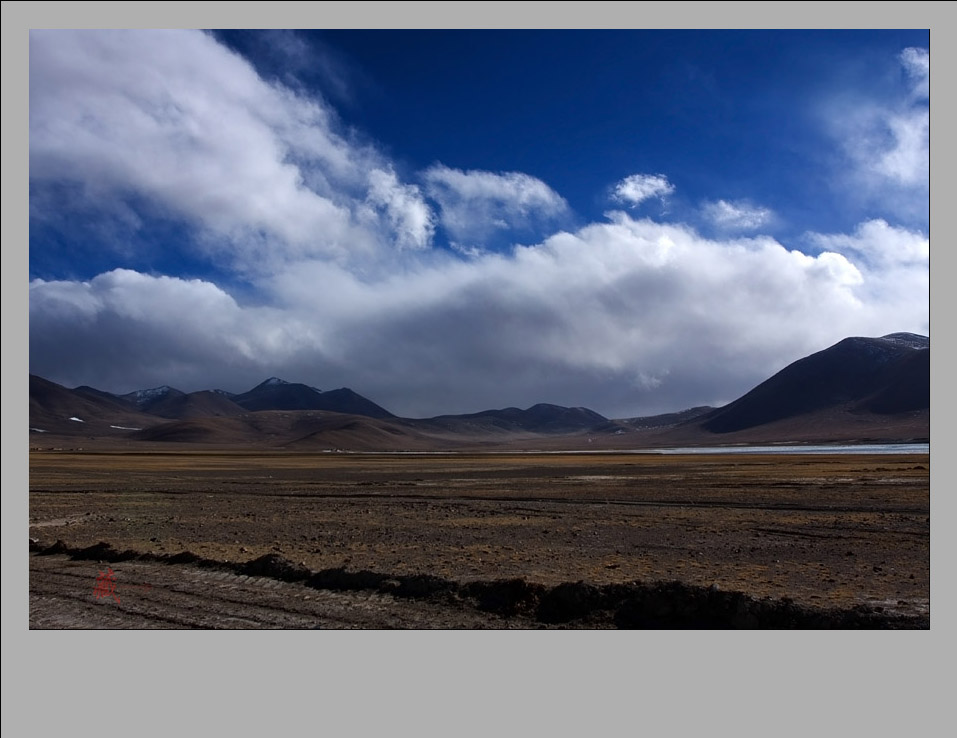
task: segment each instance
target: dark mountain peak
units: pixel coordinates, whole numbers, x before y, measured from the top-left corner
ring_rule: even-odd
[[[286,380],[274,376],[267,379],[248,392],[253,392],[270,388],[276,388],[292,386],[305,386],[298,383],[292,383]],[[317,392],[320,392],[314,388],[310,388]]]
[[[539,403],[523,411],[526,416],[542,423],[552,423],[576,425],[584,427],[589,424],[595,424],[607,421],[605,417],[589,409],[581,407],[572,408],[546,403]]]
[[[321,396],[317,390],[300,383],[292,383],[273,377],[260,384],[248,391],[234,396],[230,399],[249,411],[272,410],[313,410],[320,409]]]
[[[548,412],[571,413],[581,413],[599,415],[586,407],[569,407],[548,403],[537,403],[523,412]]]
[[[703,427],[713,432],[732,432],[822,410],[843,407],[859,412],[895,413],[929,408],[929,340],[914,334],[891,334],[882,338],[849,337],[830,347],[794,362],[734,402],[709,414]]]
[[[74,387],[73,392],[82,395],[99,398],[121,403],[127,404],[131,407],[135,407],[135,403],[114,394],[86,385]]]
[[[359,415],[376,418],[394,417],[391,413],[349,389],[345,388],[323,392],[315,388],[299,383],[292,383],[276,378],[271,378],[245,393],[233,396],[229,399],[249,411],[276,410],[294,411],[299,410],[317,410]]]
[[[382,419],[395,417],[392,413],[348,388],[344,387],[338,389],[325,392],[321,395],[321,405],[318,409]]]
[[[223,394],[208,390],[204,390],[187,394],[175,395],[169,395],[149,406],[149,413],[165,418],[179,419],[226,416],[242,414],[246,410]]]
[[[539,403],[525,410],[515,407],[487,410],[469,414],[439,416],[430,420],[454,424],[464,423],[474,428],[476,424],[501,430],[548,433],[576,432],[592,428],[607,422],[606,418],[586,408],[571,408],[545,403]]]

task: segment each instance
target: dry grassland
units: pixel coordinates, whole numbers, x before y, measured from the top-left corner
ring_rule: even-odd
[[[30,458],[30,536],[82,548],[105,540],[116,549],[160,554],[189,551],[209,560],[248,561],[272,552],[315,571],[339,567],[397,575],[427,574],[463,582],[514,577],[546,585],[580,581],[597,584],[672,580],[830,608],[869,604],[904,613],[929,614],[929,455],[785,455],[528,454],[418,455],[184,451],[168,453],[33,452]]]

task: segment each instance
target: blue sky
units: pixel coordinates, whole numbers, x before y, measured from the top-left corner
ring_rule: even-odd
[[[70,386],[88,384],[119,393],[167,383],[186,391],[216,387],[241,392],[272,374],[324,388],[350,387],[401,415],[418,416],[542,402],[585,406],[622,418],[731,401],[790,362],[850,335],[929,331],[929,31],[163,31],[33,31],[30,56],[30,371]]]

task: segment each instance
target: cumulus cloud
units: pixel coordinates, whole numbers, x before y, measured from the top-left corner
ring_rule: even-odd
[[[394,172],[390,170],[374,169],[369,176],[369,202],[385,208],[400,248],[422,249],[429,247],[434,231],[434,221],[432,211],[423,199],[420,189],[415,185],[404,185],[399,182]]]
[[[897,329],[927,333],[927,306],[913,300],[913,290],[926,289],[925,238],[878,222],[863,225],[853,236],[818,235],[823,252],[811,257],[765,237],[721,241],[705,239],[687,227],[660,224],[614,212],[610,221],[555,235],[535,246],[519,247],[509,254],[487,253],[466,262],[451,257],[417,262],[416,267],[371,281],[333,263],[313,260],[291,266],[256,285],[271,307],[242,306],[215,285],[116,271],[84,283],[35,281],[31,286],[31,371],[68,384],[103,383],[102,366],[108,363],[125,389],[166,382],[187,390],[217,385],[241,392],[272,373],[325,388],[349,385],[399,414],[421,416],[540,401],[587,406],[620,417],[730,401],[794,360],[851,335],[882,335]]]
[[[917,267],[926,278],[929,265],[929,240],[922,233],[909,231],[903,228],[890,226],[885,220],[875,219],[859,225],[854,234],[812,234],[812,241],[821,249],[851,254],[870,271],[898,266]]]
[[[905,330],[929,336],[929,240],[924,234],[889,225],[885,220],[877,219],[860,224],[853,234],[812,234],[812,242],[822,249],[845,255],[858,266],[862,274],[862,281],[855,291],[862,304],[869,306],[876,319],[892,326],[902,319],[914,327]],[[901,307],[908,300],[916,302],[910,310],[910,317],[900,313]],[[925,302],[920,302],[920,296],[925,296]]]
[[[716,226],[721,229],[730,230],[752,231],[767,225],[772,221],[773,213],[770,209],[754,205],[746,201],[730,202],[722,199],[715,202],[706,202],[703,208],[705,216]]]
[[[675,188],[663,174],[642,174],[631,175],[618,182],[614,187],[613,198],[619,202],[635,207],[644,201],[653,198],[666,196],[674,192]]]
[[[467,247],[482,244],[498,230],[526,230],[554,223],[568,213],[568,206],[565,200],[542,181],[527,174],[516,172],[497,173],[479,170],[461,170],[438,164],[426,170],[423,175],[428,195],[439,204],[441,223],[452,239]]]
[[[313,325],[298,322],[294,316],[269,308],[240,307],[229,294],[208,281],[146,275],[130,270],[119,269],[101,274],[87,282],[33,280],[30,285],[31,367],[37,362],[40,374],[50,377],[65,376],[77,378],[77,383],[102,384],[121,392],[151,386],[180,383],[210,389],[204,382],[222,378],[224,371],[249,370],[249,376],[259,376],[270,363],[283,363],[303,345],[322,345]],[[217,367],[210,378],[209,367]]]
[[[183,30],[91,31],[31,31],[30,46],[30,175],[35,187],[67,181],[82,184],[90,200],[131,197],[150,202],[154,211],[185,221],[205,234],[204,245],[249,271],[272,269],[275,262],[309,256],[345,260],[371,254],[395,242],[420,247],[428,243],[428,219],[413,187],[400,185],[375,149],[355,143],[338,131],[335,114],[318,97],[305,98],[277,83],[266,83],[245,60],[202,32]],[[368,187],[370,200],[382,207],[383,220],[371,218],[364,198]],[[368,172],[379,173],[368,182]]]

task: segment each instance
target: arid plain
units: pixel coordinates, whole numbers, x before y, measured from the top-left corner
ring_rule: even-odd
[[[816,611],[862,609],[877,617],[908,616],[909,627],[930,627],[930,455],[839,454],[477,453],[416,454],[312,453],[182,447],[160,450],[31,450],[30,461],[31,627],[537,627],[559,621],[565,627],[603,627],[615,622],[597,606],[555,618],[515,602],[540,602],[544,593],[578,582],[591,594],[626,584],[682,586]],[[451,582],[460,594],[494,582],[511,582],[512,605],[497,608],[475,599],[422,597],[400,601],[390,595],[413,582]],[[301,607],[316,604],[318,590],[352,575],[351,584],[337,589],[374,591],[374,604],[339,602],[335,619]],[[212,578],[218,561],[234,570],[228,605],[237,617],[218,621],[224,604],[215,593],[222,584],[200,579],[188,593],[180,585],[203,567]],[[94,597],[94,579],[109,563],[118,583],[139,581],[123,598]],[[241,587],[259,573],[276,580],[268,608]],[[740,617],[732,627],[760,627],[760,621]],[[112,554],[99,558],[91,547],[107,543]],[[247,562],[269,562],[261,571]],[[400,614],[413,607],[412,621]],[[666,616],[656,627],[670,627]]]

